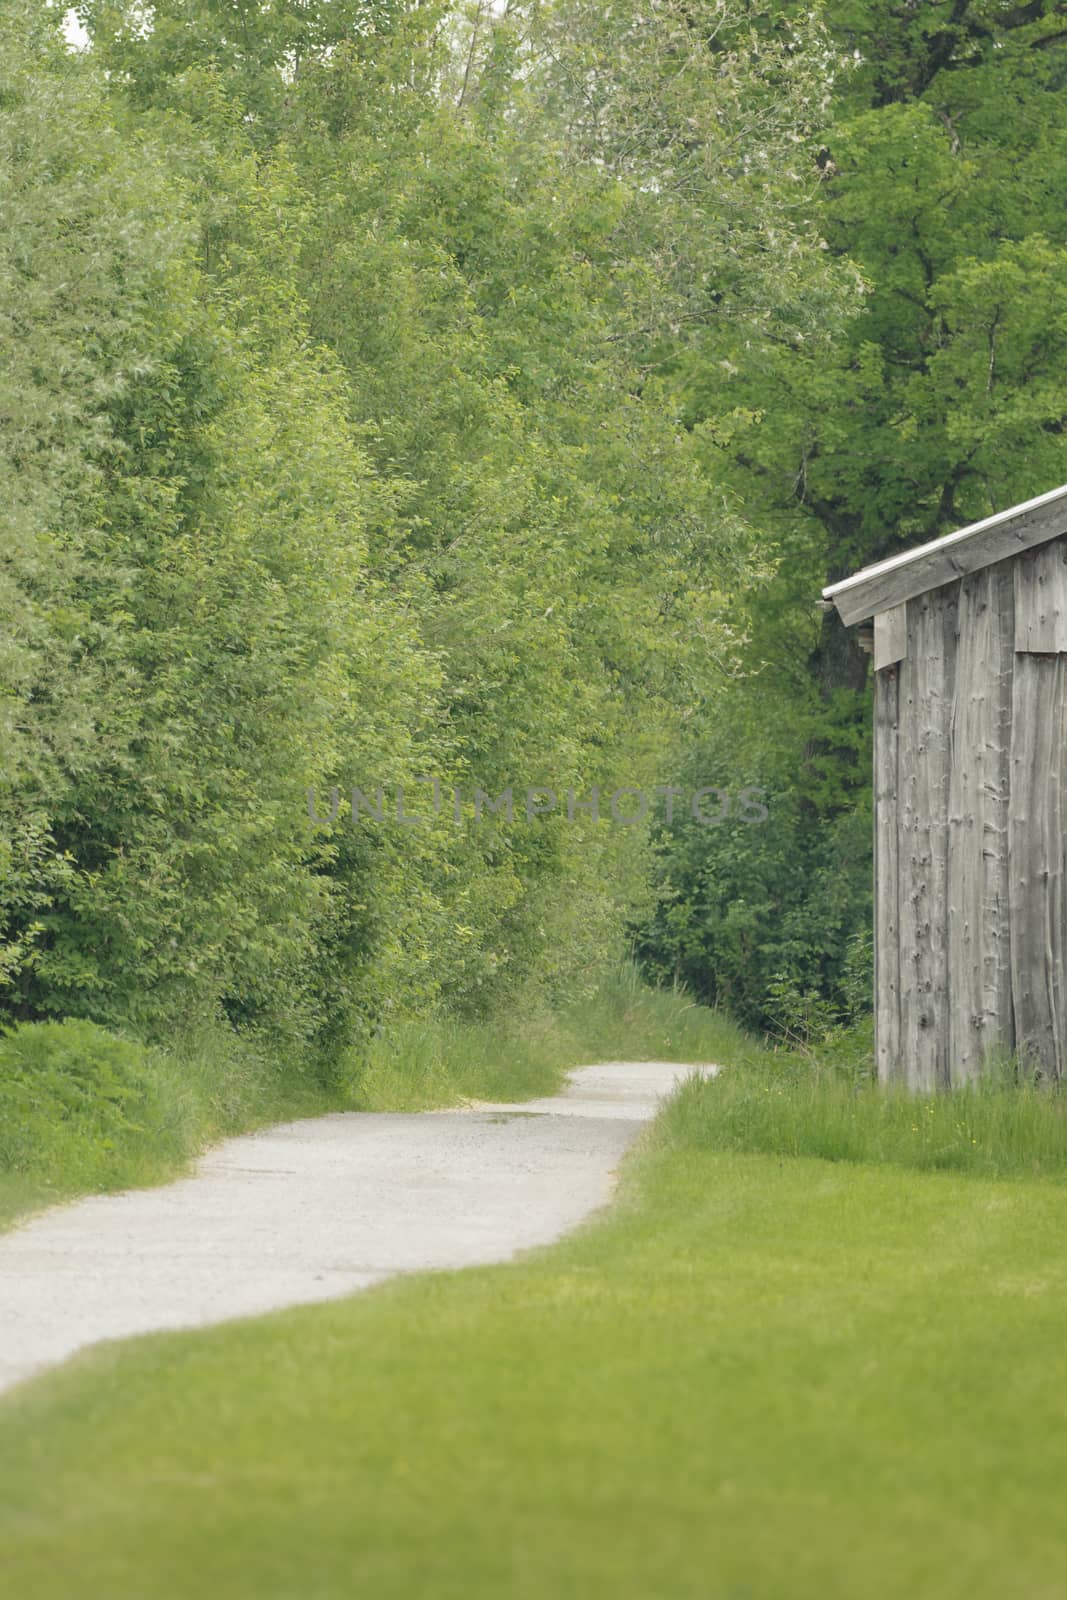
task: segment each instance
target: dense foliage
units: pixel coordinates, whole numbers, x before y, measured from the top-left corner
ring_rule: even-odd
[[[828,257],[859,272],[856,310],[828,350],[800,337],[743,342],[720,320],[685,354],[680,382],[691,427],[713,426],[721,470],[743,498],[749,518],[768,530],[779,563],[776,578],[760,598],[739,678],[696,720],[687,761],[718,783],[763,783],[771,795],[772,827],[664,831],[657,852],[658,906],[639,930],[640,945],[654,971],[683,975],[703,997],[727,999],[749,1021],[804,1032],[866,1004],[870,914],[869,676],[866,659],[833,617],[819,618],[814,603],[823,584],[865,564],[1059,485],[1067,478],[1067,392],[1063,383],[1067,266],[1067,217],[1062,202],[1067,143],[1061,96],[1067,76],[1067,31],[1060,3],[1004,4],[997,0],[849,0],[826,9],[834,44],[851,65],[837,74],[816,157],[822,176],[817,214]],[[733,410],[724,403],[722,371],[728,371]],[[779,17],[802,10],[783,3]]]
[[[8,357],[0,383],[0,1019],[82,1016],[155,1036],[192,1017],[220,1020],[330,1059],[392,1014],[488,1011],[532,988],[562,998],[615,958],[627,919],[645,964],[758,1023],[803,1033],[864,1009],[869,981],[869,688],[866,658],[812,603],[826,579],[1062,480],[1066,139],[1057,105],[1067,57],[1058,5],[852,0],[820,17],[792,0],[473,4],[400,0],[83,2],[90,49],[71,50],[57,11],[30,0],[2,0],[0,312]],[[566,819],[565,795],[675,784],[765,789],[768,821],[696,822],[685,805],[650,829]],[[472,816],[471,795],[512,785],[521,820]],[[347,798],[382,785],[387,820],[351,822]],[[563,803],[527,823],[520,804],[527,785],[549,786]],[[397,788],[420,821],[396,822]]]
[[[566,995],[614,955],[647,875],[645,831],[552,814],[519,824],[454,815],[448,794],[545,784],[560,795],[660,783],[680,728],[729,676],[768,562],[726,473],[707,382],[698,418],[691,392],[711,326],[754,351],[801,338],[829,353],[845,272],[818,247],[809,131],[825,113],[831,48],[818,22],[720,1],[490,7],[363,0],[271,5],[169,0],[154,7],[90,0],[80,9],[92,47],[72,52],[55,12],[31,0],[2,0],[0,305],[9,357],[2,383],[0,1016],[21,1021],[72,1014],[157,1037],[192,1018],[221,1019],[329,1059],[391,1012],[482,1011],[530,986]],[[330,790],[402,785],[418,823],[330,821]]]

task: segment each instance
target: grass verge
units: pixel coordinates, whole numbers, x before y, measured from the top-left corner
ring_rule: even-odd
[[[724,1016],[688,1000],[684,995],[646,987],[633,967],[625,967],[605,981],[596,994],[557,1013],[522,1013],[475,1024],[446,1020],[398,1024],[377,1036],[351,1073],[355,1104],[366,1110],[418,1110],[455,1103],[457,1099],[519,1100],[556,1092],[566,1070],[579,1065],[616,1059],[709,1062],[743,1059],[755,1049],[741,1030]]]
[[[149,1048],[82,1020],[24,1025],[0,1037],[0,1229],[30,1211],[73,1195],[157,1183],[177,1174],[209,1141],[277,1120],[329,1110],[336,1096],[310,1073],[292,1069],[255,1042],[218,1027],[189,1030],[166,1048]]]
[[[1019,1075],[1011,1061],[994,1062],[988,1076],[973,1086],[923,1097],[883,1088],[873,1079],[869,1025],[836,1034],[814,1053],[770,1052],[750,1044],[717,1079],[688,1082],[664,1114],[663,1134],[681,1145],[709,1150],[892,1165],[922,1171],[950,1171],[992,1178],[1067,1179],[1067,1097],[1061,1088]]]
[[[0,1229],[42,1205],[78,1194],[160,1182],[180,1172],[210,1141],[271,1123],[338,1109],[411,1110],[453,1104],[464,1099],[519,1100],[556,1091],[568,1067],[624,1055],[629,1059],[723,1060],[747,1049],[744,1037],[730,1022],[678,995],[648,990],[629,967],[613,976],[596,996],[555,1015],[528,1013],[471,1024],[445,1019],[397,1024],[377,1035],[365,1049],[340,1061],[324,1076],[254,1040],[209,1026],[180,1035],[167,1047],[150,1049],[80,1021],[28,1025],[0,1038]]]

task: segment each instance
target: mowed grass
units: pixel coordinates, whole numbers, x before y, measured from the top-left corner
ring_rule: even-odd
[[[379,1600],[540,1600],[558,1596],[634,1600],[1023,1596],[1037,1600],[1067,1595],[1067,1523],[1061,1511],[1067,1459],[1067,1188],[1057,1184],[703,1149],[684,1142],[679,1124],[662,1128],[629,1163],[617,1206],[565,1243],[506,1267],[399,1281],[359,1298],[186,1336],[163,1336],[95,1351],[0,1402],[0,1563],[6,1592],[21,1599],[330,1600],[366,1595]]]
[[[1060,1507],[1067,1456],[1067,1139],[1062,1095],[1000,1074],[976,1091],[926,1099],[884,1094],[871,1081],[868,1031],[841,1032],[814,1055],[768,1050],[681,996],[648,991],[627,973],[564,1017],[404,1025],[379,1038],[361,1064],[354,1102],[381,1109],[549,1093],[568,1064],[647,1057],[724,1063],[719,1079],[686,1084],[627,1165],[617,1205],[568,1241],[507,1267],[403,1280],[351,1300],[209,1331],[101,1348],[0,1400],[0,1564],[5,1592],[24,1599],[325,1600],[360,1595],[436,1600],[485,1596],[729,1600],[986,1596],[1067,1597],[1067,1526]]]

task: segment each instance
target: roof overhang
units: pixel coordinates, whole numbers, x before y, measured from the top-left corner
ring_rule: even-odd
[[[823,590],[823,598],[835,605],[843,623],[851,626],[937,587],[1067,533],[1067,484],[1040,496],[869,567]]]

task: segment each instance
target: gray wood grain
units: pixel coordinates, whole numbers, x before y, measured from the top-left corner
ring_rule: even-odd
[[[1046,653],[1067,651],[1067,540],[1059,539],[1023,555],[1014,562],[1015,634],[1015,651]]]
[[[1067,945],[1064,916],[1065,791],[1067,787],[1067,655],[1016,654],[1014,675],[1009,828],[1012,976],[1012,999],[1016,1047],[1021,1059],[1051,1078],[1063,1078],[1067,1051],[1067,1015],[1065,1001]]]
[[[951,699],[955,660],[955,585],[920,596],[908,604],[908,657],[900,664],[901,698],[899,725],[900,788],[903,800],[900,810],[899,870],[901,1015],[900,1034],[907,1082],[911,1088],[928,1093],[948,1082],[947,972],[947,854]]]
[[[874,620],[874,666],[876,672],[895,664],[905,657],[907,650],[907,607],[905,603],[878,614]]]
[[[949,1073],[952,1084],[975,1081],[991,1050],[1004,1041],[1011,1019],[1010,936],[1007,853],[1013,616],[1012,563],[1002,563],[962,580],[957,605],[957,657],[950,732],[947,915],[948,978],[946,1001]]]
[[[901,958],[899,842],[900,838],[899,751],[900,675],[894,666],[876,674],[874,687],[875,751],[874,813],[875,876],[875,1053],[878,1078],[885,1082],[897,1081],[906,1074],[901,1045]]]

